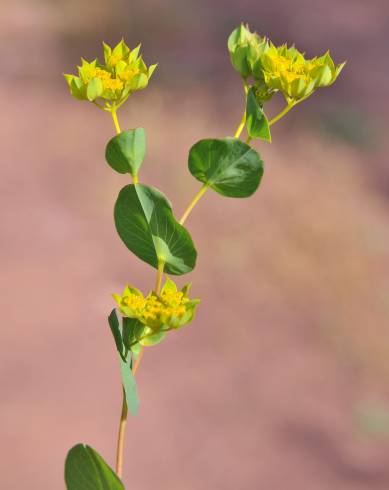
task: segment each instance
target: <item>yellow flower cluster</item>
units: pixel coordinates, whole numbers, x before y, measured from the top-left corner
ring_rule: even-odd
[[[167,327],[169,329],[178,328],[190,322],[193,318],[195,306],[198,304],[199,300],[190,300],[187,295],[189,290],[187,285],[179,292],[173,281],[168,278],[159,295],[152,291],[148,296],[144,297],[140,291],[133,287],[127,286],[121,295],[113,295],[117,303],[122,314],[128,317],[137,319],[145,325],[156,331],[163,327]]]
[[[228,40],[228,47],[232,64],[245,80],[252,77],[255,81],[256,93],[262,103],[271,98],[273,94],[280,91],[285,97],[289,105],[304,99],[313,93],[317,88],[332,85],[345,65],[345,62],[335,66],[329,52],[320,57],[306,59],[304,55],[294,47],[289,47],[285,44],[277,47],[266,39],[250,32],[247,26],[242,25],[233,31]]]
[[[141,322],[150,326],[156,322],[157,326],[161,324],[168,324],[173,317],[180,319],[182,318],[186,311],[185,304],[189,302],[188,298],[183,297],[183,293],[180,291],[175,293],[171,292],[163,292],[160,297],[153,294],[145,298],[138,296],[134,294],[130,294],[122,299],[127,307],[133,311]]]
[[[80,100],[88,100],[92,102],[96,101],[96,99],[101,98],[116,104],[122,103],[134,91],[142,89],[146,87],[151,76],[157,65],[146,66],[142,58],[139,54],[140,46],[132,50],[122,41],[112,48],[103,42],[104,54],[104,64],[100,64],[97,59],[91,62],[82,59],[82,65],[78,67],[78,76],[69,74],[64,75],[70,89],[71,94],[76,98]]]
[[[285,45],[278,47],[271,44],[265,51],[261,60],[264,80],[265,84],[271,89],[281,91],[284,95],[288,102],[300,100],[310,95],[316,88],[331,85],[336,79],[343,67],[345,63],[335,66],[329,52],[320,58],[306,59],[303,54],[293,47],[289,48]]]

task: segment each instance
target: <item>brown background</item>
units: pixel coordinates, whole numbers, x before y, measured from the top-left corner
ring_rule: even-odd
[[[100,41],[117,42],[123,35],[132,47],[142,40],[146,62],[160,62],[149,88],[129,101],[119,115],[123,127],[145,126],[149,149],[140,178],[162,189],[171,199],[178,216],[199,186],[186,170],[188,148],[200,138],[232,135],[242,112],[242,96],[238,77],[230,66],[225,46],[227,35],[242,20],[277,42],[294,42],[311,56],[330,48],[337,62],[347,59],[348,64],[334,88],[321,90],[273,128],[273,144],[255,144],[267,163],[261,189],[251,199],[231,200],[209,192],[187,222],[199,250],[198,268],[190,275],[194,295],[203,298],[195,323],[147,351],[138,377],[141,406],[139,415],[128,423],[125,480],[127,490],[233,490],[353,490],[389,488],[389,243],[388,96],[388,52],[389,8],[386,1],[307,0],[179,1],[2,1],[0,26],[1,176],[0,182],[2,358],[0,415],[1,445],[0,489],[63,489],[63,460],[68,449],[77,442],[89,442],[112,464],[120,405],[120,387],[116,354],[105,319],[113,304],[110,293],[120,291],[127,281],[147,291],[153,283],[155,271],[129,254],[114,232],[112,209],[117,193],[129,179],[113,173],[104,161],[104,147],[114,130],[108,115],[70,97],[61,74],[73,70],[81,55],[91,58],[101,54]],[[281,97],[267,108],[271,116],[281,108]]]

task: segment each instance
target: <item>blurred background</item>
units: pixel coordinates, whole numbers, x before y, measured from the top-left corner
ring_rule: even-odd
[[[115,132],[109,115],[70,97],[61,73],[73,71],[81,56],[90,59],[101,55],[101,41],[118,42],[123,35],[131,47],[141,42],[146,63],[160,63],[147,90],[134,95],[118,114],[123,128],[142,126],[147,130],[148,151],[140,179],[160,188],[170,197],[179,216],[200,185],[187,171],[188,148],[200,138],[232,135],[241,117],[243,100],[239,77],[230,65],[225,43],[229,34],[242,20],[277,43],[288,41],[312,57],[329,49],[337,62],[349,61],[334,87],[320,90],[273,127],[273,144],[254,143],[266,163],[261,189],[251,199],[233,200],[208,192],[186,223],[199,249],[198,266],[188,279],[193,282],[193,295],[202,299],[195,322],[157,346],[148,348],[138,374],[141,412],[128,423],[124,482],[128,490],[288,489],[349,490],[389,488],[389,261],[388,72],[389,7],[386,0],[271,0],[102,1],[70,0],[2,0],[0,24],[1,173],[0,184],[1,246],[1,309],[2,313],[0,430],[1,434],[1,489],[63,489],[63,461],[69,448],[80,441],[92,445],[113,465],[121,397],[116,351],[105,319],[113,306],[111,295],[129,282],[148,292],[155,272],[128,252],[114,231],[112,211],[118,191],[129,179],[113,172],[104,161],[104,145]],[[279,95],[268,107],[269,117],[277,113],[284,103]]]

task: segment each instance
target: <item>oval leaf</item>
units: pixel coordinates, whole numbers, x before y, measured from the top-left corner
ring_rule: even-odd
[[[124,131],[114,137],[107,143],[105,156],[107,163],[116,171],[123,174],[129,173],[134,177],[136,176],[145,156],[146,148],[146,138],[144,128],[137,128],[130,130]]]
[[[158,262],[165,262],[165,272],[175,275],[180,275],[191,271],[195,266],[197,253],[190,235],[186,229],[175,220],[170,203],[159,190],[140,184],[133,184],[125,187],[121,190],[117,199],[114,212],[116,228],[120,237],[129,250],[142,260],[158,269]]]
[[[247,132],[250,137],[253,138],[263,139],[271,143],[271,135],[268,120],[262,109],[255,96],[253,87],[251,87],[247,94],[246,115],[247,113],[246,122]]]
[[[205,139],[198,142],[192,147],[189,153],[189,169],[193,176],[213,189],[220,194],[229,197],[243,198],[252,195],[257,189],[263,174],[263,163],[258,153],[248,145],[237,139],[233,138],[227,138],[225,139]]]
[[[78,444],[71,449],[68,454],[65,463],[65,479],[67,490],[124,490],[124,486],[112,469],[107,464],[99,454],[90,447],[82,444]]]

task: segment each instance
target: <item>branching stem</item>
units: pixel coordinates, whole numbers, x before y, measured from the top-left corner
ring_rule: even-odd
[[[206,191],[208,189],[208,185],[204,184],[197,193],[188,206],[184,212],[179,222],[182,226],[186,220],[193,209],[197,203]]]

